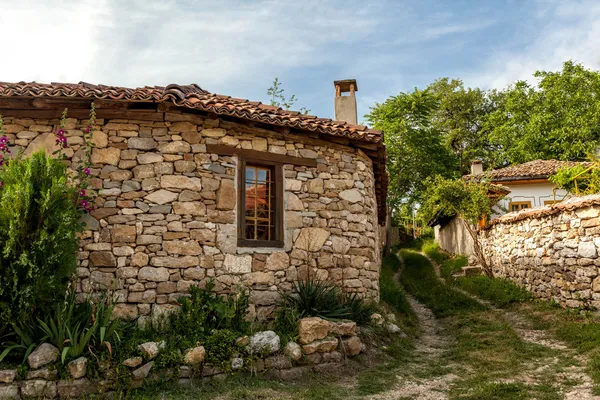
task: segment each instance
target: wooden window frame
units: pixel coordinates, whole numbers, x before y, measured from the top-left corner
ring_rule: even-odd
[[[283,209],[284,194],[283,165],[281,162],[266,160],[262,157],[259,159],[240,156],[238,160],[238,238],[237,243],[238,247],[250,247],[257,248],[261,247],[270,248],[284,248]],[[275,194],[274,199],[275,203],[274,216],[274,232],[275,240],[253,240],[244,238],[246,225],[245,216],[245,187],[246,181],[245,177],[247,164],[255,166],[263,166],[272,168],[273,174],[273,183],[275,187]]]
[[[514,202],[509,202],[509,212],[520,211],[527,208],[532,208],[532,202],[530,201],[518,201]],[[521,207],[517,210],[512,210],[512,206],[515,205],[524,205],[522,204],[526,204],[529,206],[525,208],[521,208]]]

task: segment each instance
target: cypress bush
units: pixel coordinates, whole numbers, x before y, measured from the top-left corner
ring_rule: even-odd
[[[78,191],[68,180],[67,168],[64,162],[40,152],[33,155],[29,158],[19,157],[13,160],[8,160],[0,169],[0,337],[10,323],[17,323],[34,318],[53,308],[56,301],[64,300],[66,291],[70,278],[74,275],[79,245],[78,235],[83,229],[81,218],[82,211],[78,207]]]

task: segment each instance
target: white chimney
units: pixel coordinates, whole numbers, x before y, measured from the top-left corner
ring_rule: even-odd
[[[482,174],[483,172],[483,165],[481,160],[475,160],[471,162],[471,174],[474,175]]]
[[[355,79],[349,79],[343,80],[334,81],[334,85],[336,90],[336,95],[334,100],[335,114],[335,120],[339,121],[343,121],[347,123],[357,125],[357,107],[355,93],[358,89],[357,84]],[[347,95],[343,95],[343,93],[350,93]]]

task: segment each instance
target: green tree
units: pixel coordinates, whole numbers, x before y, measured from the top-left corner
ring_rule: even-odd
[[[427,222],[439,216],[459,218],[472,238],[474,245],[474,251],[480,263],[488,275],[493,274],[484,257],[475,227],[481,219],[488,220],[491,216],[493,204],[499,201],[498,197],[490,198],[490,184],[484,181],[480,182],[475,182],[462,179],[448,179],[438,175],[427,179],[426,184],[427,188],[422,206],[419,210],[420,217]]]
[[[502,162],[509,164],[541,159],[582,160],[600,144],[600,72],[587,69],[580,64],[569,61],[564,63],[561,71],[555,72],[538,71],[533,76],[539,80],[536,86],[520,80],[499,94],[500,103],[496,110],[489,114],[486,121],[486,128],[490,133],[490,141],[496,145],[501,153]]]
[[[429,85],[428,89],[438,101],[436,109],[432,112],[431,121],[432,125],[442,133],[444,145],[458,158],[459,171],[461,175],[469,173],[471,160],[482,159],[486,165],[493,165],[497,147],[489,141],[488,133],[485,124],[487,115],[496,108],[496,92],[489,92],[476,88],[465,88],[463,82],[458,79],[440,78]]]
[[[7,162],[0,170],[0,244],[0,332],[11,323],[23,322],[53,308],[54,303],[64,298],[68,282],[75,272],[79,242],[77,235],[84,228],[81,219],[82,212],[78,206],[79,195],[76,188],[69,183],[66,164],[41,152],[33,154],[30,158],[18,157]]]
[[[397,216],[399,209],[411,209],[401,206],[405,204],[413,205],[420,202],[426,186],[425,182],[428,177],[436,175],[453,176],[458,174],[458,166],[455,157],[444,144],[442,132],[432,124],[432,116],[438,107],[438,99],[428,90],[421,91],[416,89],[410,93],[403,93],[389,98],[383,103],[376,105],[366,117],[370,125],[385,132],[385,142],[388,154],[387,169],[390,176],[390,181],[388,195],[388,203],[392,212]]]

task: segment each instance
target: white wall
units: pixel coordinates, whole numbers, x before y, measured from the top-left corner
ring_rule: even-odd
[[[510,211],[508,208],[510,202],[530,201],[532,208],[535,208],[544,206],[544,201],[554,200],[553,190],[555,185],[549,182],[544,183],[524,184],[502,184],[509,188],[511,192],[507,197],[497,203],[494,207],[492,217],[493,218],[503,215]],[[561,189],[556,191],[556,200],[562,200],[567,194],[567,192]]]

